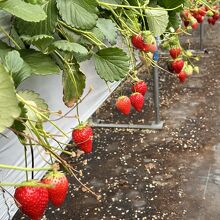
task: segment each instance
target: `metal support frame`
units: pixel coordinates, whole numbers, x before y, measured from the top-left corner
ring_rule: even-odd
[[[200,50],[203,51],[203,41],[204,31],[204,27],[203,23],[200,23]]]
[[[155,129],[155,130],[163,128],[164,122],[160,120],[160,108],[159,89],[159,76],[158,67],[154,65],[153,70],[154,89],[154,99],[155,117],[155,121],[149,122],[149,124],[142,124],[144,125],[138,124],[106,124],[101,122],[103,121],[99,120],[95,121],[97,122],[92,121],[92,123],[91,123],[93,127],[110,128],[120,128],[139,129]],[[158,57],[158,50],[154,55],[154,59],[157,63]]]

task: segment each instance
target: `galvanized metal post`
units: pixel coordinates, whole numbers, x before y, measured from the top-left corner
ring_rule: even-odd
[[[154,87],[154,100],[155,116],[155,123],[158,124],[160,123],[160,107],[159,92],[159,80],[158,67],[156,66],[153,67],[153,71]]]
[[[203,48],[203,41],[204,31],[204,27],[203,23],[200,23],[200,49],[202,52]]]
[[[154,100],[155,116],[155,123],[158,124],[160,123],[160,104],[159,95],[160,97],[159,90],[159,74],[157,65],[154,65],[153,70],[154,87]],[[154,54],[153,60],[154,60],[156,64],[157,64],[159,57],[159,53],[158,49],[157,50]],[[159,38],[157,37],[156,36],[157,48],[158,48],[159,42]]]

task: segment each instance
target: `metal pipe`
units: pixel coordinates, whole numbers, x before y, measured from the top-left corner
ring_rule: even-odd
[[[204,31],[204,27],[203,23],[200,23],[200,49],[202,52],[203,48],[203,41]]]
[[[133,129],[156,129],[154,130],[158,129],[158,130],[163,128],[163,122],[158,123],[152,122],[152,124],[146,125],[129,124],[109,124],[97,123],[93,123],[91,124],[93,128],[94,127],[109,128],[116,128]]]

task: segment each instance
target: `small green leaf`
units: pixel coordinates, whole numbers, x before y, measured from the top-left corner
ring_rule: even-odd
[[[97,17],[96,12],[97,14],[96,8],[97,4],[95,0],[57,0],[57,6],[59,10],[61,16],[64,21],[69,25],[77,28],[84,29],[92,29],[96,24]]]
[[[26,112],[27,114],[27,110],[24,108],[24,104],[20,102],[18,103],[20,104],[18,104],[21,110],[20,117],[19,115],[19,120],[15,119],[15,120],[12,126],[10,127],[14,129],[15,129],[15,130],[23,133],[25,130],[26,129],[25,124],[27,117]],[[20,140],[24,141],[25,139],[25,137],[21,135],[16,135],[18,136]]]
[[[116,44],[116,38],[117,34],[116,32],[117,30],[114,23],[109,19],[99,18],[96,25],[100,30],[109,42],[110,43],[113,45],[114,44]]]
[[[22,40],[30,45],[32,45],[36,47],[40,50],[44,52],[53,41],[55,39],[52,36],[48,35],[37,35],[30,37],[32,36],[22,35],[21,38]]]
[[[27,104],[23,105],[26,110],[26,114],[28,119],[34,122],[41,122],[46,121],[45,117],[47,118],[49,115],[48,106],[44,99],[41,98],[39,94],[33,91],[25,90],[21,91],[19,91],[18,94],[20,96],[24,99]],[[42,114],[39,114],[32,110],[35,108]],[[28,122],[29,121],[25,122],[28,123]],[[43,115],[45,116],[42,116]]]
[[[63,73],[63,100],[66,106],[69,107],[73,107],[74,105],[79,99],[82,94],[85,87],[85,75],[81,72],[79,68],[79,65],[76,61],[75,64],[71,66],[71,70],[69,67],[65,66]]]
[[[3,66],[1,64],[0,67],[0,132],[3,132],[6,128],[11,126],[14,122],[15,119],[19,117],[20,113],[20,109],[18,105],[18,101],[16,95],[14,86],[13,82]]]
[[[12,75],[15,86],[16,89],[20,83],[32,75],[32,70],[28,64],[24,62],[23,61],[23,65],[20,71],[16,73],[12,73],[14,74]]]
[[[3,10],[8,12],[13,15],[26,21],[34,22],[38,22],[44,20],[46,17],[46,15],[44,11],[39,5],[35,5],[27,3],[21,0],[5,0],[7,1],[0,2],[0,8]]]
[[[56,24],[57,26],[58,11],[56,7],[56,5],[55,0],[51,0],[46,4],[45,4],[43,8],[47,16],[43,21],[35,23],[31,22],[28,22],[20,19],[16,19],[15,26],[20,34],[21,35],[28,35],[32,36],[39,35],[51,35],[55,32]]]
[[[158,7],[154,9],[146,9],[145,12],[146,15],[149,28],[149,29],[154,35],[155,36],[159,36],[163,34],[165,32],[169,22],[169,19],[168,12],[163,8]]]
[[[20,56],[19,52],[15,50],[9,52],[8,53],[5,58],[5,64],[8,71],[12,73],[16,73],[20,71],[23,65],[23,60]]]
[[[77,53],[82,55],[86,55],[88,54],[88,50],[84,47],[81,45],[77,43],[73,43],[66,40],[58,40],[60,41],[55,41],[53,44],[53,46],[60,50],[65,51]]]
[[[21,50],[20,52],[21,56],[26,63],[31,67],[32,71],[33,74],[40,75],[58,74],[60,71],[59,67],[56,64],[49,55],[41,54],[43,53],[32,50]]]
[[[172,9],[182,5],[185,3],[185,0],[174,0],[176,1],[170,0],[164,0],[162,1],[158,1],[158,4],[162,7],[166,8],[167,9]],[[175,10],[175,11],[179,11],[183,9],[184,8],[180,7]]]
[[[123,78],[128,74],[129,70],[129,59],[125,52],[121,49],[117,48],[107,48],[99,51],[93,56],[96,70],[100,77],[106,81],[111,81],[109,82],[118,81]]]

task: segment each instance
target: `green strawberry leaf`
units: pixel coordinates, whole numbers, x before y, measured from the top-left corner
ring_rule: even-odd
[[[56,3],[55,0],[51,0],[46,4],[44,6],[44,8],[43,8],[47,16],[43,21],[35,23],[31,22],[24,21],[20,19],[16,19],[15,25],[17,29],[18,32],[22,35],[27,35],[31,36],[40,35],[51,35],[55,32],[55,28],[57,24],[58,15],[58,11],[56,7]]]
[[[106,81],[111,81],[109,82],[117,81],[121,80],[123,78],[128,74],[129,70],[129,59],[125,52],[121,49],[117,48],[107,48],[99,51],[93,56],[94,61],[96,70],[100,77]]]
[[[44,99],[41,98],[39,94],[33,91],[25,90],[21,91],[19,91],[18,94],[20,96],[24,99],[27,104],[24,104],[24,108],[26,109],[26,114],[27,118],[33,122],[35,124],[38,122],[42,122],[46,121],[45,117],[49,117],[48,105],[47,104]],[[39,114],[32,110],[35,108],[42,114]],[[25,123],[29,123],[28,121]],[[45,116],[42,116],[43,115]]]
[[[19,72],[15,73],[12,74],[13,79],[15,86],[16,89],[20,83],[32,75],[32,70],[30,66],[25,62],[24,61],[21,69]]]
[[[21,38],[22,40],[30,45],[32,45],[36,47],[40,50],[44,52],[53,41],[55,39],[51,36],[49,35],[45,35],[41,34],[43,35],[36,35],[31,37],[31,36],[26,35],[22,35]]]
[[[166,8],[167,9],[172,9],[177,7],[180,6],[180,5],[185,3],[185,0],[177,0],[173,1],[171,0],[164,0],[162,1],[158,1],[158,4],[162,7]],[[175,10],[176,11],[180,11],[184,8],[180,7]]]
[[[97,4],[95,0],[57,0],[57,6],[59,10],[60,15],[65,22],[70,26],[85,30],[86,29],[91,29],[96,25],[97,15],[96,16],[97,10],[96,11]]]
[[[24,132],[26,128],[25,125],[26,120],[27,118],[27,114],[26,116],[27,111],[24,107],[24,104],[20,102],[19,104],[18,104],[21,110],[20,117],[19,115],[20,119],[18,121],[16,118],[12,126],[10,127],[14,129],[15,129],[15,130],[20,132]],[[19,139],[23,141],[25,140],[25,137],[21,135],[18,135]]]
[[[52,58],[48,55],[43,54],[40,52],[32,50],[28,49],[30,50],[21,50],[20,52],[21,56],[26,63],[31,67],[32,71],[33,74],[40,75],[58,74],[60,71],[59,67],[56,64]]]
[[[54,47],[60,50],[65,51],[76,53],[83,55],[87,55],[88,54],[88,50],[84,47],[81,45],[77,43],[73,43],[66,40],[58,40],[60,41],[55,41],[53,44]]]
[[[9,52],[8,53],[5,57],[5,66],[8,71],[8,72],[12,73],[16,73],[20,71],[23,65],[23,60],[20,56],[19,52],[15,50]]]
[[[0,9],[1,9],[13,15],[26,21],[34,22],[38,22],[43,20],[46,19],[46,15],[44,11],[39,5],[35,5],[27,3],[21,0],[7,0],[5,1],[1,1],[0,4]]]
[[[79,64],[76,61],[75,64],[70,67],[72,68],[70,68],[67,66],[65,66],[63,73],[63,100],[66,106],[69,107],[73,107],[76,102],[78,101],[82,94],[84,90],[85,86],[85,76],[80,70]]]
[[[109,19],[99,18],[96,25],[100,30],[109,42],[109,43],[113,45],[114,44],[116,44],[116,40],[117,34],[116,32],[117,30],[114,23]],[[110,30],[112,31],[109,31]]]
[[[3,132],[6,128],[11,126],[14,122],[15,119],[19,117],[21,111],[18,105],[18,101],[17,99],[13,81],[11,79],[9,75],[6,71],[2,64],[1,66],[0,64],[0,132]]]
[[[149,29],[154,35],[155,36],[159,36],[163,34],[165,32],[169,22],[169,18],[168,13],[164,8],[158,7],[154,9],[147,9],[145,10],[145,14],[147,18],[147,22],[149,27]]]

